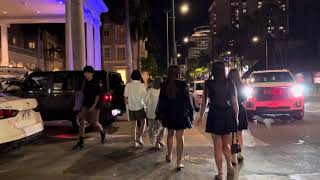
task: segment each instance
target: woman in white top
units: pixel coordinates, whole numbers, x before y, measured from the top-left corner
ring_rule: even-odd
[[[149,121],[150,124],[149,133],[150,140],[152,144],[155,144],[156,148],[159,149],[164,146],[163,140],[164,134],[164,129],[161,122],[156,116],[156,111],[158,103],[160,93],[160,89],[162,81],[162,77],[156,77],[153,82],[152,86],[153,87],[149,89],[147,99],[148,99],[146,105],[147,113],[147,117]]]
[[[146,104],[147,97],[147,93],[146,89],[144,85],[141,81],[142,77],[140,71],[136,70],[134,72],[133,70],[131,77],[132,81],[127,84],[125,90],[124,95],[128,109],[129,115],[128,113],[129,119],[132,123],[132,134],[134,146],[137,148],[142,148],[144,145],[142,138],[144,133],[146,121],[146,114],[144,108],[144,104]],[[139,120],[140,124],[137,134],[137,123]]]

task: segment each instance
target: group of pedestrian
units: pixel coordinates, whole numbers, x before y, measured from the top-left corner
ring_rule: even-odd
[[[187,83],[180,76],[180,70],[179,66],[174,65],[169,67],[167,75],[164,82],[161,77],[156,77],[147,87],[139,70],[132,71],[131,81],[126,85],[124,95],[127,106],[128,114],[128,118],[131,123],[132,131],[132,143],[135,148],[144,148],[143,136],[145,132],[146,124],[148,124],[150,141],[158,150],[165,146],[164,140],[165,128],[167,131],[167,154],[164,161],[170,163],[173,158],[174,136],[176,140],[177,155],[176,162],[177,170],[181,171],[184,167],[182,160],[184,148],[184,137],[185,129],[192,128],[194,119],[194,109],[191,103],[189,91]],[[225,65],[222,61],[213,63],[210,75],[204,85],[203,100],[198,119],[198,124],[202,123],[204,112],[208,105],[209,109],[206,126],[206,132],[212,134],[214,149],[214,155],[218,173],[215,177],[216,180],[223,179],[222,164],[222,156],[224,153],[227,163],[228,172],[233,173],[236,165],[244,160],[241,151],[243,143],[242,130],[247,129],[248,127],[247,115],[243,104],[245,97],[242,92],[244,86],[241,80],[239,71],[236,69],[231,70],[226,77]],[[92,120],[95,126],[100,130],[101,136],[101,143],[105,142],[106,132],[99,123],[97,118],[99,113],[98,106],[99,92],[97,83],[92,79],[93,73],[93,68],[85,67],[84,72],[86,79],[82,87],[84,96],[83,106],[80,113],[80,139],[74,148],[79,148],[83,147],[84,120]]]

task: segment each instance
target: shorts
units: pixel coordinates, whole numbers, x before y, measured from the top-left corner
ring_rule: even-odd
[[[134,111],[130,111],[129,109],[129,120],[132,121],[136,121],[146,119],[146,114],[144,109],[140,109],[142,110]]]
[[[89,112],[89,108],[87,107],[82,107],[78,115],[78,119],[81,121],[84,120],[82,121],[87,121],[89,125],[90,124],[91,124],[100,120],[99,119],[100,110],[98,109],[93,110],[95,111]]]

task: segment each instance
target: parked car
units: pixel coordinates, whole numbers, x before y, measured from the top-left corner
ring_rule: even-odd
[[[257,71],[252,73],[250,77],[248,87],[244,91],[248,99],[245,105],[248,112],[249,120],[253,120],[252,119],[254,115],[265,114],[286,114],[291,115],[294,119],[302,120],[304,116],[304,102],[303,87],[296,82],[290,71],[286,70],[269,70],[267,71]]]
[[[32,98],[30,99],[24,99],[12,96],[0,92],[0,145],[7,143],[12,142],[33,136],[42,132],[44,128],[43,122],[40,114],[37,110],[38,105],[37,100]]]
[[[190,90],[192,95],[190,96],[192,96],[192,100],[195,110],[198,111],[201,107],[203,93],[204,85],[204,81],[195,81],[190,84]]]
[[[55,72],[33,72],[22,82],[20,90],[7,91],[7,93],[26,98],[37,98],[39,105],[39,110],[44,121],[57,120],[71,120],[76,131],[78,127],[77,118],[77,112],[73,112],[73,108],[75,103],[75,93],[83,88],[84,76],[82,71],[57,71]],[[101,95],[101,107],[100,120],[101,124],[105,126],[113,123],[117,116],[125,111],[125,104],[123,95],[124,91],[124,86],[120,73],[101,71],[97,71],[94,78],[100,82],[101,89],[103,93]],[[18,84],[16,81],[14,84]]]

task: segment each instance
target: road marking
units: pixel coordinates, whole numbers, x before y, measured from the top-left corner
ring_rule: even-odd
[[[320,173],[315,173],[311,174],[298,174],[290,175],[290,179],[293,180],[316,180],[320,179]]]

